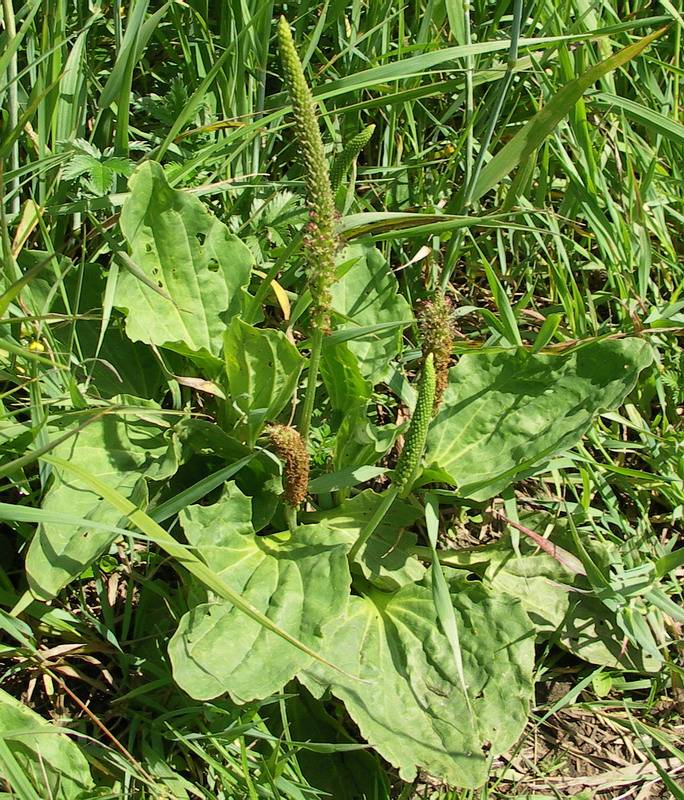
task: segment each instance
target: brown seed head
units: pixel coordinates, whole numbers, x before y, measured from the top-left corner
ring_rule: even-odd
[[[436,293],[434,297],[421,303],[417,313],[422,340],[422,348],[425,358],[429,353],[433,353],[436,376],[436,388],[434,404],[434,412],[436,413],[441,403],[448,381],[448,372],[451,360],[454,337],[454,320],[451,302],[440,294]]]
[[[284,495],[287,503],[294,508],[298,507],[305,499],[307,492],[309,473],[309,457],[306,446],[297,430],[290,426],[276,424],[268,427],[267,432],[270,443],[278,456],[284,462]]]

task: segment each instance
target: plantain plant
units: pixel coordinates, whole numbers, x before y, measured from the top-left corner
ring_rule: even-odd
[[[440,502],[482,505],[503,493],[509,502],[516,483],[545,471],[553,459],[579,443],[599,413],[621,405],[653,358],[648,343],[638,338],[599,338],[561,349],[547,348],[550,339],[465,351],[454,365],[453,307],[442,292],[427,289],[416,320],[384,255],[358,225],[350,234],[335,208],[334,191],[373,132],[371,125],[349,140],[330,173],[314,102],[285,18],[277,26],[281,71],[292,107],[294,145],[302,157],[306,218],[280,264],[305,277],[298,291],[282,289],[276,273],[256,273],[252,250],[195,195],[173,187],[160,163],[145,160],[132,175],[118,224],[128,247],[128,267],[112,286],[112,304],[126,320],[120,339],[150,359],[157,382],[194,390],[203,404],[168,420],[122,363],[118,403],[125,413],[100,417],[83,427],[58,419],[49,434],[58,439],[43,508],[52,514],[29,545],[26,566],[32,593],[48,600],[104,553],[131,519],[189,569],[183,588],[188,606],[167,646],[175,681],[197,701],[223,696],[240,705],[288,690],[311,702],[336,698],[367,742],[409,782],[421,769],[455,786],[476,787],[484,782],[495,758],[515,743],[525,726],[532,701],[535,641],[554,634],[567,649],[582,648],[588,660],[618,668],[653,670],[660,648],[644,648],[642,629],[623,643],[624,625],[607,625],[590,645],[576,630],[592,611],[582,592],[589,573],[503,542],[477,552],[448,552],[440,545]],[[543,616],[508,561],[529,558],[529,575],[553,577],[543,587],[565,611],[560,617]],[[379,390],[390,410],[404,404],[411,420],[375,414]],[[575,559],[592,560],[567,530],[556,535]],[[176,547],[160,524],[178,519]],[[90,474],[75,477],[68,464],[88,461]],[[280,325],[270,290],[290,312]]]

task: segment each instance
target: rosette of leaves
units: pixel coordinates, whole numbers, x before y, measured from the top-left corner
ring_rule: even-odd
[[[315,648],[321,658],[313,659],[244,616],[229,603],[211,596],[193,606],[181,621],[169,647],[175,679],[191,696],[205,700],[228,692],[238,703],[270,695],[296,675],[318,697],[327,691],[340,698],[368,741],[409,780],[420,767],[459,785],[475,786],[484,780],[491,758],[486,742],[498,753],[516,739],[525,723],[531,693],[533,657],[532,626],[522,608],[508,596],[492,596],[483,588],[454,582],[451,596],[458,619],[470,635],[464,644],[466,673],[472,700],[464,696],[448,639],[440,628],[427,579],[407,583],[393,591],[381,591],[359,578],[355,596],[350,595],[350,575],[346,556],[350,545],[349,534],[323,524],[299,526],[293,533],[257,537],[252,530],[250,500],[230,483],[221,499],[212,506],[191,506],[180,517],[188,542],[224,580],[279,626]]]
[[[651,360],[650,347],[642,340],[596,340],[559,355],[531,353],[522,348],[466,354],[451,370],[452,316],[448,302],[432,298],[423,312],[423,362],[417,386],[409,387],[393,362],[401,355],[402,330],[410,321],[410,308],[381,253],[364,243],[352,245],[336,265],[335,208],[314,104],[285,19],[278,23],[278,44],[304,166],[309,211],[307,284],[313,298],[313,339],[329,332],[333,315],[336,328],[309,360],[309,386],[303,407],[312,410],[314,397],[330,409],[338,474],[313,476],[306,492],[306,443],[310,412],[296,429],[282,425],[283,412],[298,380],[302,358],[275,331],[258,329],[239,318],[241,292],[231,293],[236,302],[230,323],[221,315],[225,384],[236,434],[252,448],[266,424],[285,476],[281,513],[298,505],[309,524],[296,525],[292,514],[276,513],[255,533],[259,505],[230,482],[214,504],[187,506],[178,517],[189,546],[261,616],[261,621],[195,584],[189,590],[189,607],[168,645],[175,679],[187,692],[201,701],[227,694],[237,703],[266,698],[296,679],[315,697],[340,701],[363,738],[409,781],[422,769],[455,786],[476,787],[485,781],[494,758],[513,745],[525,727],[533,690],[534,643],[539,631],[513,581],[511,591],[488,575],[476,583],[440,565],[435,528],[428,525],[433,569],[420,562],[413,525],[423,506],[422,486],[439,480],[462,498],[486,499],[544,468],[550,458],[576,445],[600,412],[621,404]],[[390,425],[387,437],[343,448],[352,426],[365,419],[375,386],[393,380],[413,412],[408,426]],[[388,473],[391,485],[381,493],[354,491],[369,466],[375,475]],[[402,433],[405,446],[394,471],[369,464],[368,454],[379,464]],[[322,356],[322,386],[317,385],[318,356]],[[279,529],[284,517],[293,523],[286,533]],[[427,509],[434,511],[433,496],[425,498]],[[348,453],[356,452],[361,463],[354,464]]]

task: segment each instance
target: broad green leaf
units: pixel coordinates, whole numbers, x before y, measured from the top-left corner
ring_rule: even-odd
[[[227,321],[240,310],[243,290],[249,279],[252,257],[246,246],[215,218],[197,197],[171,188],[160,165],[147,160],[136,171],[129,181],[130,191],[121,211],[121,229],[130,246],[132,260],[148,281],[157,285],[171,300],[156,292],[127,269],[120,274],[114,303],[127,314],[126,331],[130,339],[166,347],[215,365],[211,357],[220,353]]]
[[[90,313],[76,316],[73,326],[53,326],[51,333],[67,353],[73,346],[72,339],[77,342],[82,363],[77,375],[88,381],[89,390],[104,398],[110,398],[119,394],[128,394],[141,398],[157,398],[167,381],[151,348],[139,342],[133,342],[124,334],[124,320],[115,314],[104,327],[101,319],[94,319]],[[31,288],[35,300],[41,290],[47,294],[39,300],[38,308],[50,308],[51,313],[72,315],[75,309],[75,298],[81,311],[101,308],[106,302],[106,282],[96,264],[90,264],[85,267],[85,279],[81,280],[79,272],[69,259],[61,259],[60,268],[63,273],[64,294],[58,293],[52,301],[48,300],[49,284],[32,283]],[[21,256],[22,265],[30,272],[40,265],[49,265],[52,261],[49,252],[23,249]],[[71,298],[71,306],[64,302],[65,298]]]
[[[618,623],[614,614],[607,610],[605,605],[591,595],[572,601],[567,615],[558,632],[560,644],[579,658],[591,663],[641,672],[659,672],[662,667],[662,660],[655,657],[645,650],[638,649],[631,643],[625,644],[625,631]],[[637,609],[640,619],[645,622]]]
[[[372,392],[372,387],[360,372],[358,361],[346,342],[332,343],[325,337],[323,344],[320,370],[333,410],[340,412],[345,412],[353,408],[364,407],[370,399]]]
[[[94,787],[87,760],[75,742],[59,728],[28,708],[5,691],[0,688],[0,737],[32,786],[37,792],[39,797],[55,800],[75,800]],[[13,786],[16,791],[20,786]]]
[[[166,387],[166,379],[150,347],[138,342],[133,342],[125,336],[122,324],[111,324],[107,326],[98,351],[96,350],[99,337],[98,324],[88,321],[78,327],[79,342],[84,353],[97,353],[96,358],[87,364],[92,382],[91,386],[100,397],[107,398],[124,393],[146,398],[161,397]]]
[[[390,447],[396,432],[395,426],[391,426],[391,431],[382,431],[370,422],[367,406],[372,394],[372,384],[363,377],[356,356],[345,341],[333,342],[330,337],[325,337],[323,345],[321,364],[321,374],[326,387],[332,408],[331,424],[336,433],[333,451],[333,467],[338,472],[348,473],[365,464],[375,464]]]
[[[610,72],[620,67],[639,55],[666,30],[661,29],[624,48],[608,58],[595,65],[560,89],[542,109],[533,117],[524,126],[487,164],[482,170],[472,193],[472,200],[476,200],[495,186],[516,167],[527,160],[553,131],[559,123],[573,108],[587,90],[596,82]]]
[[[318,649],[325,626],[344,612],[348,598],[350,579],[345,546],[330,542],[330,530],[324,526],[302,526],[290,536],[255,536],[251,526],[251,501],[230,483],[220,501],[211,506],[191,506],[181,514],[182,525],[189,542],[225,583],[276,625],[308,646]],[[196,699],[210,699],[228,692],[237,703],[263,698],[281,689],[297,672],[312,662],[310,657],[245,615],[226,600],[212,599],[193,608],[183,617],[168,647],[175,679],[183,689]]]
[[[596,341],[565,355],[533,355],[524,351],[466,354],[450,372],[449,381],[440,412],[432,422],[427,441],[424,478],[448,482],[457,487],[460,495],[480,500],[493,496],[551,456],[577,444],[598,412],[618,407],[635,385],[639,372],[651,363],[652,351],[647,343],[638,339]]]
[[[145,477],[155,480],[163,480],[175,472],[178,464],[177,445],[172,431],[134,417],[110,414],[89,425],[56,447],[51,453],[57,457],[75,462],[87,468],[90,474],[102,480],[135,503],[145,503],[147,496]],[[46,522],[39,527],[29,547],[26,559],[26,569],[31,589],[39,597],[48,598],[53,596],[105,550],[119,534],[102,528],[86,528],[58,522]],[[54,480],[44,499],[42,507],[46,514],[67,514],[118,527],[122,522],[121,514],[103,501],[97,493],[83,487],[57,467],[53,472]]]
[[[278,415],[292,399],[305,360],[282,332],[272,329],[258,329],[235,317],[225,333],[224,348],[227,388],[235,413],[240,414],[238,429],[250,443],[254,443],[266,422],[275,420]]]
[[[364,577],[380,589],[390,591],[407,584],[420,581],[425,574],[425,567],[411,552],[416,544],[416,535],[405,530],[420,517],[420,510],[401,500],[397,499],[367,542],[361,548],[356,559]],[[370,519],[381,501],[382,496],[368,489],[329,510],[300,515],[307,521],[321,522],[334,529],[339,536],[336,541],[344,542],[349,549],[353,545],[365,523]]]
[[[524,544],[520,556],[510,547],[498,543],[490,552],[491,559],[484,575],[484,583],[495,593],[503,593],[519,599],[541,638],[555,638],[560,645],[585,661],[614,668],[633,670],[644,672],[656,672],[661,668],[661,662],[637,650],[632,644],[624,645],[624,632],[618,625],[614,614],[598,600],[588,595],[589,585],[581,576],[571,575],[555,559]]]
[[[43,461],[61,469],[66,473],[74,475],[85,485],[95,489],[104,500],[117,509],[137,528],[192,574],[200,583],[218,596],[228,601],[249,618],[303,652],[313,659],[322,663],[334,670],[338,670],[336,666],[322,658],[317,652],[277,625],[266,615],[257,609],[238,592],[233,589],[210,567],[186,545],[180,543],[168,532],[121,494],[102,480],[94,476],[83,467],[67,460],[50,455],[42,455]]]
[[[381,382],[390,374],[389,362],[399,354],[401,346],[401,328],[411,323],[412,315],[408,302],[399,294],[397,281],[380,251],[366,244],[355,244],[345,249],[343,257],[345,262],[352,262],[350,267],[331,288],[333,309],[336,313],[336,329],[345,331],[353,336],[358,328],[359,338],[349,339],[347,346],[357,358],[361,376],[372,384]],[[384,324],[389,326],[367,333],[361,329]]]
[[[484,582],[493,592],[503,592],[519,599],[538,632],[543,635],[550,634],[560,626],[567,614],[574,590],[573,577],[556,560],[544,553],[517,555],[510,544],[506,547],[498,544],[489,553],[490,560],[485,573]]]
[[[493,597],[482,587],[462,580],[451,587],[457,623],[463,633],[461,644],[465,676],[473,709],[471,714],[461,689],[451,646],[439,626],[430,588],[422,585],[407,585],[394,594],[375,591],[364,597],[352,597],[345,615],[324,640],[321,652],[331,657],[348,672],[366,681],[345,678],[325,668],[309,667],[297,677],[317,696],[327,689],[343,701],[364,738],[388,761],[398,768],[401,779],[411,781],[420,768],[450,784],[462,787],[475,787],[485,782],[492,758],[510,747],[523,731],[532,695],[534,651],[531,623],[519,604],[507,596]]]

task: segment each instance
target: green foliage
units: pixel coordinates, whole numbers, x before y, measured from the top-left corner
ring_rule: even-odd
[[[519,599],[541,636],[551,638],[585,661],[604,666],[636,670],[641,672],[656,671],[660,668],[659,660],[633,644],[627,646],[623,639],[616,615],[601,607],[600,601],[586,595],[588,584],[581,576],[571,576],[555,559],[543,553],[526,552],[518,556],[508,546],[493,553],[485,574],[485,582],[494,591],[502,591]],[[618,562],[619,554],[612,552],[611,556]]]
[[[365,748],[361,749],[348,734],[341,723],[329,714],[324,709],[302,686],[299,691],[288,698],[286,707],[289,732],[293,739],[306,743],[297,757],[302,770],[312,784],[338,800],[353,800],[359,797],[386,796],[389,789],[387,777],[379,759]]]
[[[105,195],[111,190],[115,175],[129,176],[132,170],[132,165],[128,160],[115,157],[110,152],[103,154],[94,146],[85,140],[74,140],[72,144],[73,150],[71,156],[62,169],[62,177],[66,180],[73,180],[87,175],[84,185],[86,189],[96,196]]]
[[[526,162],[555,128],[572,110],[574,105],[589,88],[605,75],[637,56],[663,33],[661,29],[625,48],[609,58],[590,68],[586,73],[571,81],[556,93],[549,103],[517,133],[515,137],[502,148],[480,173],[478,183],[474,186],[472,199],[478,199],[486,192],[492,188],[515,167]]]
[[[530,474],[540,463],[576,443],[599,411],[612,409],[619,405],[633,388],[638,375],[652,360],[651,350],[646,342],[635,340],[589,342],[570,355],[532,355],[524,351],[465,355],[451,372],[441,411],[434,420],[428,437],[426,457],[428,476],[457,485],[460,495],[482,500],[500,492],[522,475]]]
[[[220,501],[210,507],[192,506],[180,516],[187,540],[211,568],[248,602],[279,626],[307,644],[317,648],[325,628],[344,611],[350,581],[344,547],[327,541],[326,529],[316,526],[300,528],[292,538],[257,537],[252,530],[250,502],[235,486],[229,484]],[[242,612],[230,604],[212,598],[196,606],[182,618],[169,646],[175,679],[192,697],[208,700],[228,692],[238,702],[265,698],[278,690],[312,659],[255,622],[247,621]]]
[[[108,415],[92,422],[82,429],[67,428],[69,438],[52,449],[53,456],[86,465],[90,473],[138,504],[145,504],[147,497],[146,478],[153,480],[166,480],[176,471],[178,464],[178,450],[173,431],[132,414],[124,416]],[[43,500],[44,521],[32,540],[26,556],[26,571],[32,591],[39,597],[50,598],[81,572],[114,541],[118,534],[105,528],[95,530],[59,521],[59,514],[66,514],[100,523],[109,523],[114,527],[122,522],[120,513],[103,500],[96,492],[85,488],[59,468],[55,468],[52,483]]]
[[[637,764],[620,764],[620,791],[637,795],[653,777],[675,796],[680,750],[675,709],[681,697],[681,528],[684,512],[682,225],[684,218],[681,2],[667,2],[659,18],[613,2],[553,4],[434,2],[300,3],[277,23],[270,3],[3,2],[0,64],[3,138],[0,147],[0,661],[0,794],[21,798],[195,799],[390,800],[563,796],[583,778],[572,746],[529,764],[539,747],[578,719],[610,726],[611,746],[586,753],[597,795],[615,792],[614,735],[618,725]],[[340,185],[362,148],[352,183]]]
[[[0,769],[4,777],[17,776],[16,786],[27,799],[50,797],[56,800],[77,800],[93,788],[93,781],[87,761],[76,742],[65,733],[0,688]]]
[[[343,251],[339,258],[342,264],[340,277],[331,289],[333,309],[338,319],[333,341],[347,341],[349,349],[356,356],[362,377],[374,384],[387,380],[391,372],[390,362],[398,356],[401,349],[401,332],[412,320],[410,306],[398,290],[398,283],[379,250],[364,244],[354,244]]]
[[[304,359],[281,331],[255,328],[235,317],[226,331],[224,341],[225,378],[227,393],[232,405],[231,411],[236,419],[236,430],[249,444],[253,444],[267,422],[277,418],[291,399],[298,383]]]
[[[133,269],[120,273],[114,303],[126,313],[126,333],[133,340],[165,347],[212,365],[220,352],[228,320],[242,309],[242,291],[249,279],[252,260],[247,247],[209,212],[199,199],[170,187],[160,166],[149,161],[141,165],[130,180],[130,193],[121,211],[121,229],[130,246]]]
[[[405,503],[399,501],[394,503],[376,528],[374,534],[361,548],[356,562],[364,578],[377,587],[390,591],[421,580],[425,573],[425,567],[413,554],[417,536],[405,530],[420,516],[416,509]],[[323,522],[338,534],[334,538],[351,546],[366,521],[371,518],[380,505],[382,498],[370,490],[365,490],[330,510],[311,514],[312,521]]]
[[[302,677],[307,688],[318,696],[327,688],[343,700],[365,738],[408,780],[414,779],[418,766],[458,786],[478,786],[485,780],[492,755],[503,751],[518,738],[526,722],[532,687],[533,646],[528,617],[508,596],[492,597],[483,589],[460,581],[453,585],[453,603],[459,627],[469,632],[462,643],[466,680],[472,712],[462,691],[449,641],[439,628],[431,591],[423,585],[408,585],[394,593],[372,591],[362,598],[351,598],[346,614],[324,640],[322,653],[355,677],[352,681],[326,669],[308,668]]]

